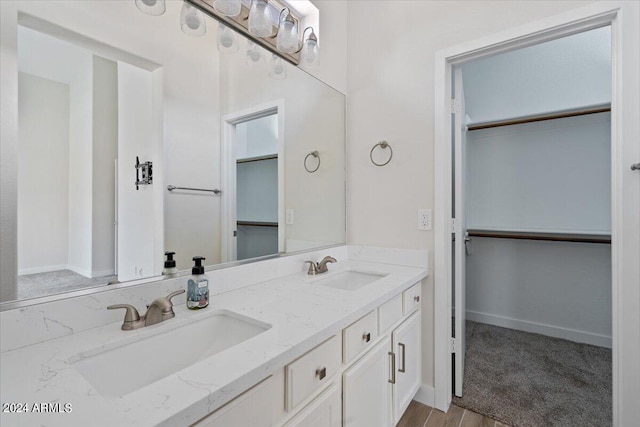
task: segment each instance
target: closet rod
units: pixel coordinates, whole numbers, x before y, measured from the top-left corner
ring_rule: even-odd
[[[538,115],[527,116],[519,118],[513,119],[494,121],[468,125],[466,130],[471,131],[498,127],[515,125],[550,120],[594,114],[606,112],[610,112],[611,108],[610,104],[606,104],[583,109],[569,110],[560,112]]]
[[[237,225],[243,226],[247,226],[268,227],[278,227],[278,223],[276,222],[269,222],[249,221],[237,221]]]
[[[610,235],[584,234],[558,233],[530,232],[508,231],[468,230],[468,235],[471,237],[487,237],[494,238],[515,239],[536,240],[551,241],[574,242],[586,243],[609,244],[611,243],[611,239]]]

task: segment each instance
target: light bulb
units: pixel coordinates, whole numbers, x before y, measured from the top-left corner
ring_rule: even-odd
[[[319,51],[317,38],[312,30],[308,38],[304,40],[301,52],[301,64],[307,67],[313,67],[318,66],[319,62]]]
[[[276,55],[272,54],[269,73],[268,74],[271,78],[276,79],[282,79],[286,78],[287,74],[286,64],[283,59]]]
[[[183,32],[191,36],[203,36],[206,32],[206,23],[203,15],[199,10],[185,2],[182,7],[181,14],[181,28]],[[153,0],[145,0],[149,2]]]
[[[270,37],[272,33],[272,21],[270,12],[267,1],[263,0],[253,0],[250,11],[248,21],[249,27],[248,25],[249,32],[253,35],[260,37]]]
[[[250,40],[247,40],[246,55],[246,60],[247,64],[253,66],[263,62],[263,57],[262,50],[260,46]]]
[[[224,53],[233,53],[239,51],[239,45],[237,41],[237,35],[233,30],[226,26],[221,23],[218,23],[217,36],[217,48],[219,52]]]
[[[135,3],[139,10],[146,14],[156,16],[162,15],[166,9],[165,0],[135,0]]]
[[[287,15],[280,23],[280,25],[277,36],[277,49],[285,53],[293,53],[298,51],[298,31],[297,24]]]
[[[213,5],[216,11],[225,16],[236,16],[241,13],[242,5],[242,0],[214,0]]]

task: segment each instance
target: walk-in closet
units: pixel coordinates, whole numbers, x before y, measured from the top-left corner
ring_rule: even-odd
[[[466,239],[455,243],[459,250],[456,262],[458,280],[464,280],[455,301],[465,309],[456,313],[456,339],[464,343],[464,351],[455,353],[455,365],[465,371],[456,371],[455,403],[513,426],[611,426],[611,281],[611,28],[604,27],[466,63],[454,72],[456,126],[455,165],[457,221],[462,221]]]

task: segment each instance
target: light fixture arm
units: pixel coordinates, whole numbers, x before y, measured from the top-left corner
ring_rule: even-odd
[[[309,26],[305,28],[302,34],[302,41],[300,47],[295,53],[297,53],[301,52],[304,46],[305,36],[306,33],[310,28],[311,32],[311,33],[309,37],[310,39],[313,38],[317,43],[317,37],[315,34],[312,26]]]
[[[276,38],[280,30],[281,24],[282,20],[283,22],[282,16],[283,12],[287,11],[286,12],[284,20],[288,20],[286,19],[291,16],[290,8],[286,7],[280,11],[280,13],[278,19],[278,26],[275,33],[270,36],[270,38]],[[294,22],[292,19],[290,20]]]

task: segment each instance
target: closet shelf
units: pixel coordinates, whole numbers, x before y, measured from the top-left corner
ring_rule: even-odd
[[[484,122],[475,123],[467,125],[467,130],[470,131],[522,124],[550,120],[566,118],[599,113],[610,112],[611,108],[610,104],[603,104],[584,108],[552,112],[538,115],[525,116],[509,119]]]
[[[607,244],[611,244],[611,236],[603,234],[564,233],[537,232],[525,231],[509,231],[487,230],[478,230],[471,229],[467,230],[469,237],[485,237],[494,238],[513,239],[536,240],[552,241],[573,242]]]
[[[270,155],[260,156],[259,156],[247,158],[237,159],[237,163],[245,163],[261,161],[266,160],[277,159],[279,155],[275,154]]]
[[[278,227],[278,222],[273,222],[253,221],[244,221],[238,220],[236,225],[243,226],[247,226],[268,227]]]

